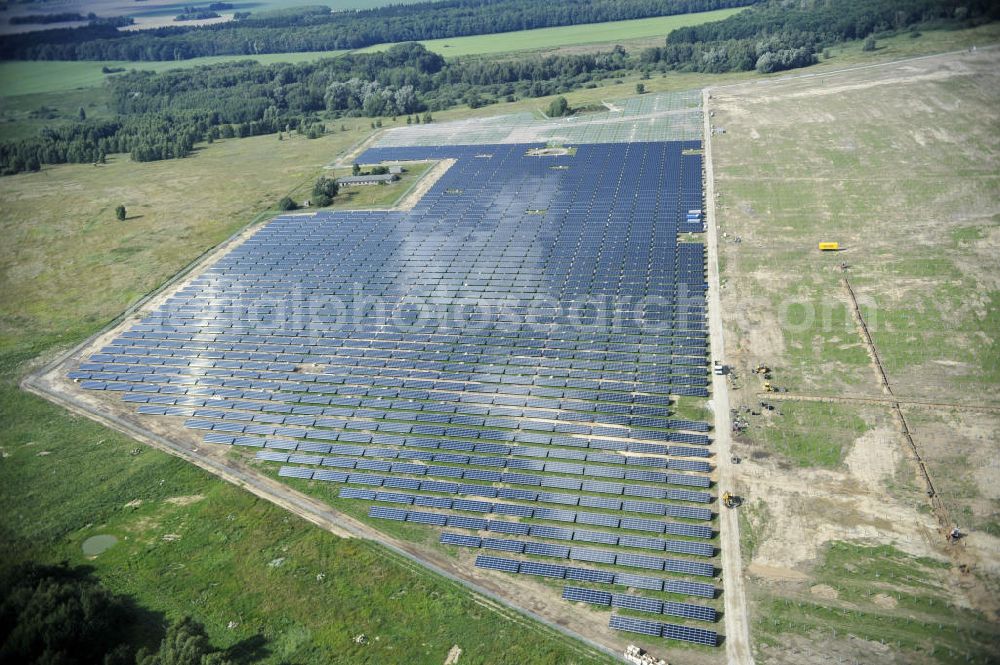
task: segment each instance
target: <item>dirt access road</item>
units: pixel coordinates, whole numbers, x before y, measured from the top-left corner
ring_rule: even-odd
[[[726,509],[721,502],[722,493],[733,486],[734,469],[731,460],[731,427],[728,388],[725,375],[713,374],[712,408],[715,415],[715,448],[718,484],[720,535],[724,593],[727,661],[734,665],[749,665],[753,663],[749,632],[749,623],[740,549],[739,523],[737,511]],[[704,135],[705,203],[708,279],[708,308],[712,361],[726,365],[724,344],[718,259],[718,243],[714,204],[714,177],[712,161],[709,103],[710,94],[707,88],[703,93]]]

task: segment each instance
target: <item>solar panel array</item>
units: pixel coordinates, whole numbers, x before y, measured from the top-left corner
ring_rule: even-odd
[[[718,634],[714,631],[658,622],[644,619],[640,619],[616,614],[611,617],[609,626],[616,629],[651,636],[661,637],[715,647],[718,643]]]
[[[653,93],[618,101],[608,106],[608,111],[564,118],[540,119],[534,114],[525,112],[447,122],[438,122],[428,125],[403,126],[386,131],[377,143],[378,147],[434,146],[461,144],[534,143],[584,144],[692,140],[699,140],[702,134],[702,120],[699,90],[673,93]]]
[[[475,548],[496,549],[521,553],[526,552],[534,555],[628,567],[640,567],[658,571],[671,570],[667,563],[676,560],[668,560],[657,557],[644,557],[646,565],[637,566],[627,555],[617,554],[612,551],[549,545],[514,539],[505,539],[487,538],[481,539],[457,538],[455,534],[446,533],[442,533],[441,543]],[[714,578],[715,572],[711,565],[698,562],[685,562],[691,567],[684,571],[692,575]],[[453,526],[449,518],[448,526]],[[345,497],[342,490],[341,497]],[[711,591],[714,596],[714,587]],[[532,546],[529,551],[528,545]]]
[[[679,417],[670,408],[675,396],[708,396],[704,247],[677,234],[703,231],[701,142],[580,144],[572,155],[536,156],[537,144],[447,145],[375,148],[358,161],[453,158],[457,160],[410,211],[324,212],[276,217],[69,374],[86,389],[119,393],[145,417],[175,417],[210,444],[251,448],[258,463],[293,481],[340,483],[339,498],[371,503],[369,517],[460,530],[441,533],[441,544],[501,553],[476,557],[478,567],[607,587],[566,587],[567,599],[696,621],[714,621],[714,609],[685,600],[717,597],[710,424]],[[686,633],[662,624],[618,615],[625,629],[707,644],[701,633]],[[668,599],[616,593],[621,587],[656,592]],[[641,115],[649,97],[628,112]]]

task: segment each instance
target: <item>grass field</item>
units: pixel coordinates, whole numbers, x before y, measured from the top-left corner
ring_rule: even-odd
[[[132,29],[146,29],[178,25],[172,19],[186,7],[191,5],[170,0],[144,0],[138,5],[130,0],[61,0],[55,8],[61,11],[74,11],[84,14],[93,12],[102,17],[131,16],[136,20]],[[210,21],[189,22],[184,25],[224,22],[235,11],[249,11],[256,13],[306,6],[327,6],[334,10],[356,10],[376,8],[391,4],[398,5],[411,4],[425,0],[324,0],[308,2],[304,0],[237,0],[231,3],[232,9],[218,12],[223,18]],[[0,33],[20,32],[55,27],[77,27],[84,23],[79,22],[45,25],[30,25],[10,26],[6,19],[0,27]],[[44,13],[30,3],[16,3],[9,6],[6,16],[11,16]]]
[[[762,445],[765,451],[774,451],[783,458],[803,467],[815,467],[836,468],[840,466],[856,439],[869,429],[866,421],[858,415],[856,408],[836,404],[805,402],[788,402],[777,405],[781,415],[774,415],[770,412],[758,422],[753,431],[752,442]]]
[[[190,614],[205,624],[214,644],[226,649],[235,663],[304,663],[410,662],[440,665],[453,644],[462,646],[464,663],[605,663],[610,659],[590,658],[573,644],[525,620],[514,620],[474,601],[467,592],[368,542],[333,536],[179,460],[148,449],[85,420],[68,417],[57,408],[21,393],[11,400],[4,385],[4,459],[0,469],[8,511],[0,526],[0,552],[5,566],[26,559],[87,565],[115,592],[132,596],[143,606],[171,620]],[[114,534],[120,542],[97,557],[84,557],[80,544],[94,534]],[[143,625],[134,637],[137,643],[155,642],[161,637],[159,625]],[[366,645],[355,644],[353,638],[362,633],[369,639]]]
[[[613,43],[652,38],[664,38],[671,31],[675,29],[723,19],[742,10],[738,8],[689,14],[610,22],[536,29],[504,33],[421,41],[427,48],[448,57],[475,55],[488,55],[517,51],[550,50],[558,47]],[[379,44],[360,50],[361,53],[388,49],[391,44]]]
[[[76,165],[47,168],[37,174],[24,174],[0,179],[0,198],[4,200],[0,229],[10,241],[0,252],[0,262],[5,286],[0,297],[0,339],[9,344],[34,339],[38,334],[57,335],[68,341],[85,337],[186,264],[201,251],[225,239],[239,227],[272,208],[283,195],[294,188],[310,189],[326,160],[370,134],[369,122],[345,121],[348,130],[313,140],[295,136],[279,142],[274,135],[225,141],[200,148],[188,159],[136,164],[123,155],[111,157],[105,166]],[[118,223],[113,210],[119,203],[127,207],[129,220]]]
[[[295,137],[279,142],[272,136],[217,142],[186,159],[137,165],[117,156],[105,167],[69,165],[0,180],[0,228],[9,241],[0,252],[3,288],[0,304],[0,417],[5,422],[0,438],[0,494],[8,507],[0,521],[0,566],[27,559],[92,565],[104,584],[171,620],[188,613],[205,624],[214,643],[229,650],[235,663],[415,662],[440,664],[453,644],[463,647],[463,663],[608,662],[532,622],[507,615],[476,602],[467,592],[374,545],[332,536],[181,461],[145,447],[17,389],[16,382],[37,358],[78,342],[207,249],[270,208],[284,194],[309,187],[332,157],[369,133],[368,121],[316,140]],[[120,542],[94,559],[84,558],[80,543],[94,534],[115,534]],[[135,641],[153,643],[161,637],[160,625],[143,625]],[[119,202],[129,207],[129,220],[117,222],[112,211]],[[352,637],[365,633],[368,645],[355,644]]]
[[[831,646],[837,635],[849,635],[854,642],[863,645],[874,662],[891,662],[895,654],[916,654],[926,662],[955,663],[989,663],[995,655],[995,627],[976,614],[950,605],[939,581],[948,568],[935,560],[910,556],[889,545],[873,547],[834,542],[827,547],[817,571],[816,591],[789,597],[759,597],[760,607],[754,623],[754,633],[761,644],[764,662],[771,662],[773,654],[803,649],[812,639],[843,658],[843,652]]]
[[[265,64],[292,62],[306,62],[339,55],[345,51],[319,51],[275,54],[200,57],[184,60],[156,61],[0,61],[0,98],[42,93],[61,92],[83,88],[99,87],[109,78],[116,74],[102,74],[102,67],[131,69],[159,72],[175,69],[184,69],[235,61],[252,60]]]

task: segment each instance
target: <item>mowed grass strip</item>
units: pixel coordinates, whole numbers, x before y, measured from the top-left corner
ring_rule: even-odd
[[[448,57],[504,53],[517,51],[550,49],[562,47],[653,38],[665,38],[668,33],[675,29],[724,19],[744,9],[736,8],[688,14],[629,20],[548,28],[422,41],[427,48]],[[388,49],[393,44],[387,43],[364,48],[357,52],[370,52]]]

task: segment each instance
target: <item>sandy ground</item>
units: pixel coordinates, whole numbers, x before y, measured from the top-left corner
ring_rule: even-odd
[[[858,439],[848,457],[850,471],[798,470],[793,474],[776,472],[770,465],[747,460],[740,464],[741,482],[746,483],[752,495],[766,502],[769,517],[766,524],[759,525],[767,535],[759,545],[750,566],[750,572],[761,577],[804,578],[825,544],[836,539],[872,543],[891,543],[909,554],[946,560],[931,543],[937,540],[937,525],[932,516],[918,512],[915,506],[899,503],[886,492],[886,484],[875,479],[894,474],[896,470],[899,444],[894,434],[885,438],[865,436]],[[872,463],[872,470],[853,471]]]
[[[392,208],[392,210],[403,211],[411,210],[436,183],[458,160],[449,158],[441,160],[436,163],[427,171],[423,175],[413,188]]]
[[[729,663],[739,665],[753,663],[750,641],[749,618],[746,603],[740,546],[739,523],[736,511],[720,508],[720,533],[725,605],[726,639],[726,655]],[[708,298],[710,338],[713,363],[727,364],[723,329],[718,257],[718,237],[714,198],[714,182],[708,97],[707,91],[703,103],[706,130],[705,134],[706,230],[709,292]],[[712,374],[712,396],[711,406],[715,415],[714,429],[715,457],[720,493],[734,488],[735,470],[731,460],[731,428],[729,395],[726,376]]]
[[[458,645],[454,645],[449,651],[443,665],[457,665],[460,657],[462,653],[462,649]]]

